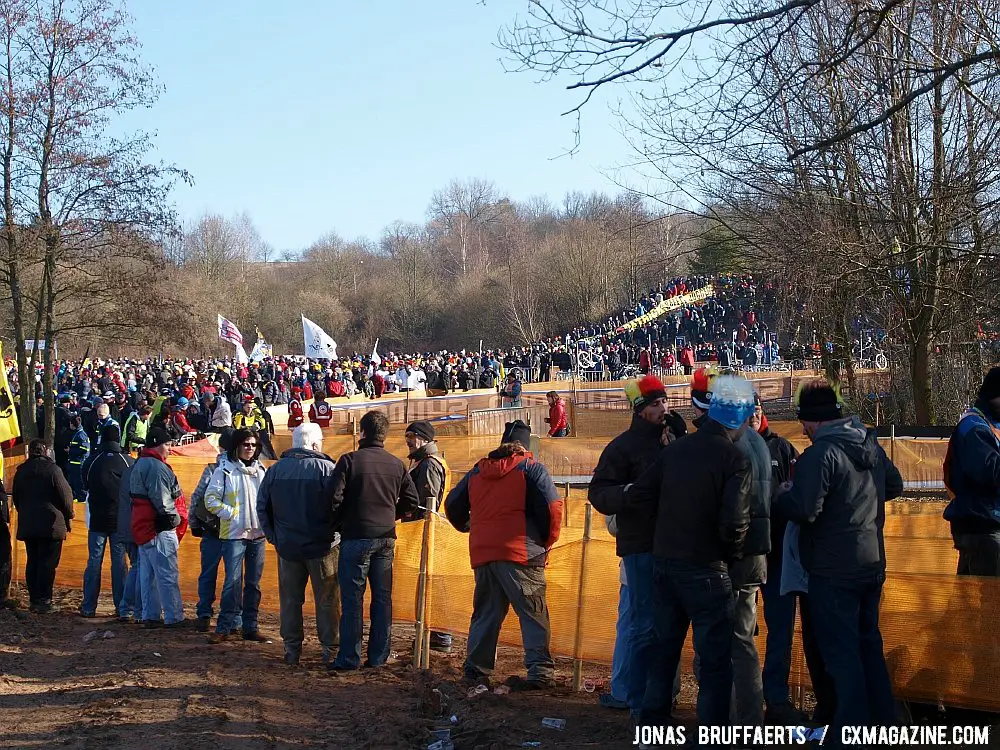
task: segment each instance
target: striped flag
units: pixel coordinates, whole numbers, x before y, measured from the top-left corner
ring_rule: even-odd
[[[218,332],[220,339],[224,340],[237,346],[242,346],[243,342],[243,337],[236,325],[229,320],[218,314]]]

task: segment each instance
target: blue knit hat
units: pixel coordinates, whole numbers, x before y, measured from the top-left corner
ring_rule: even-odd
[[[731,429],[736,429],[746,423],[755,410],[753,385],[745,378],[727,375],[716,378],[712,385],[712,395],[708,414],[709,418]]]

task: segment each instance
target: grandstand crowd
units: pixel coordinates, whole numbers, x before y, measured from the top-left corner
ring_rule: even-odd
[[[548,690],[556,685],[544,572],[549,552],[559,539],[563,502],[546,467],[531,454],[531,428],[519,421],[508,422],[498,445],[463,476],[455,478],[438,450],[434,425],[420,420],[406,426],[406,461],[384,450],[389,418],[374,409],[363,414],[358,449],[335,458],[323,453],[323,431],[332,417],[328,397],[424,389],[430,394],[473,385],[499,389],[505,406],[519,405],[518,377],[506,369],[534,372],[583,341],[608,358],[624,353],[641,370],[623,388],[633,413],[630,427],[604,448],[589,486],[589,501],[605,518],[621,559],[619,607],[611,684],[599,705],[629,712],[636,726],[671,724],[684,640],[693,630],[699,723],[720,726],[830,724],[827,745],[840,745],[839,727],[899,723],[877,620],[885,575],[884,502],[902,494],[902,478],[869,429],[848,412],[836,388],[824,380],[807,381],[796,398],[797,416],[812,444],[801,454],[771,430],[752,383],[730,368],[716,375],[690,362],[694,431],[667,406],[666,389],[653,370],[655,347],[672,336],[706,349],[719,342],[767,344],[774,291],[742,277],[713,282],[729,290],[710,304],[683,306],[670,318],[628,327],[670,298],[704,287],[706,279],[680,280],[652,291],[625,317],[517,352],[456,353],[314,362],[281,357],[249,365],[223,361],[107,361],[59,364],[54,451],[44,439],[32,440],[12,482],[18,536],[27,550],[25,577],[31,610],[41,616],[53,611],[53,586],[64,540],[84,501],[88,518],[88,557],[79,616],[97,617],[105,552],[110,551],[114,617],[149,628],[198,629],[213,643],[266,640],[259,627],[260,582],[266,555],[277,555],[281,640],[289,667],[303,659],[305,587],[312,585],[321,658],[332,675],[389,663],[396,524],[439,513],[468,538],[475,588],[463,670],[468,687],[491,686],[501,625],[511,607],[520,621],[527,674],[507,681],[512,691]],[[944,474],[953,498],[946,512],[959,553],[959,574],[1000,576],[1000,368],[992,369],[953,435]],[[186,498],[169,463],[169,446],[190,434],[218,433],[219,454]],[[797,612],[816,705],[809,717],[791,705],[787,685]],[[200,540],[200,570],[195,618],[188,617],[179,589],[178,546],[188,531]],[[271,405],[285,404],[293,447],[278,457],[270,447]],[[0,598],[6,598],[11,569],[6,495],[0,498]],[[754,641],[759,595],[767,628],[767,650],[762,665]],[[549,435],[566,434],[559,396],[550,393]],[[371,587],[370,629],[364,650],[362,606]],[[449,634],[434,633],[431,648],[451,651]]]

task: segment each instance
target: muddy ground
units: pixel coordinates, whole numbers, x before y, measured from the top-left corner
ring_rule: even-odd
[[[535,741],[542,747],[629,747],[627,713],[597,708],[596,694],[576,693],[565,687],[543,694],[482,695],[471,700],[459,684],[465,640],[456,638],[452,656],[433,654],[430,673],[415,672],[409,665],[413,628],[398,624],[394,629],[395,664],[376,670],[364,670],[345,676],[329,676],[321,663],[319,643],[307,637],[300,667],[284,665],[276,616],[263,614],[260,631],[272,639],[270,644],[231,642],[213,646],[197,631],[148,630],[109,619],[78,618],[79,592],[59,591],[56,602],[61,611],[42,616],[19,610],[0,610],[0,748],[72,748],[82,750],[123,748],[252,750],[258,748],[421,748],[431,742],[431,729],[449,727],[456,749],[520,747]],[[501,648],[498,675],[523,674],[522,653],[515,649]],[[563,732],[542,728],[544,717],[564,718],[568,724]],[[607,680],[608,667],[587,664],[586,677]],[[562,660],[558,666],[560,676],[569,679],[573,664]],[[446,704],[438,711],[434,688],[443,694]],[[86,637],[94,631],[114,637]],[[111,613],[107,600],[98,611]]]
[[[562,748],[631,748],[628,713],[598,708],[595,694],[570,691],[571,662],[561,659],[556,667],[564,686],[545,693],[469,696],[459,683],[465,640],[456,637],[452,655],[433,654],[429,673],[410,668],[412,626],[394,627],[394,662],[386,667],[339,676],[329,675],[321,663],[319,644],[308,635],[299,667],[284,665],[276,616],[262,615],[261,631],[273,641],[265,644],[236,641],[213,646],[196,630],[148,630],[109,618],[78,618],[79,591],[58,591],[59,612],[42,616],[19,610],[0,610],[0,748],[68,748],[76,750],[109,750],[113,748],[148,748],[152,750],[246,750],[286,748],[427,748],[434,729],[450,728],[455,750],[496,750],[521,747]],[[501,647],[495,684],[510,675],[523,674],[521,651]],[[685,725],[693,726],[696,686],[686,679],[676,715]],[[599,683],[609,678],[607,666],[586,664],[583,675]],[[564,731],[543,728],[543,717],[566,719]],[[993,729],[990,746],[1000,747],[1000,731]],[[99,613],[111,613],[108,601],[102,597]]]

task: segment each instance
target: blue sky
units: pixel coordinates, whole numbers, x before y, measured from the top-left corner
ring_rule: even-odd
[[[632,157],[607,100],[593,100],[584,115],[582,147],[575,156],[558,158],[573,144],[573,120],[559,115],[578,101],[579,93],[565,91],[565,81],[538,84],[534,73],[504,73],[496,43],[497,31],[527,4],[503,0],[377,0],[301,0],[279,3],[256,0],[131,0],[134,31],[143,44],[143,59],[153,66],[166,90],[154,108],[128,117],[126,124],[157,132],[155,156],[191,171],[196,185],[178,188],[174,198],[184,220],[209,212],[231,215],[247,211],[265,239],[279,251],[301,249],[331,230],[348,239],[377,236],[393,220],[423,221],[433,191],[455,178],[487,178],[514,200],[545,194],[557,205],[566,191],[619,190],[609,176],[622,177],[614,169]]]

